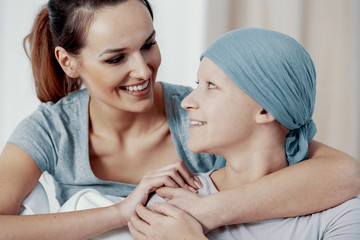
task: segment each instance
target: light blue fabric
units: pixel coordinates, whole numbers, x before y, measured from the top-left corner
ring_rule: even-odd
[[[50,102],[46,103],[41,103],[37,110],[19,124],[8,141],[17,145],[27,152],[35,161],[42,172],[46,171],[53,176],[56,181],[56,195],[58,200],[61,205],[71,196],[77,192],[86,188],[91,188],[96,190],[103,194],[108,195],[123,197],[127,196],[136,186],[131,184],[116,182],[104,181],[96,177],[92,171],[89,160],[88,123],[88,110],[89,94],[86,88],[62,99],[55,104]],[[225,164],[225,160],[221,157],[205,153],[197,154],[190,151],[187,146],[189,135],[188,129],[189,125],[188,112],[180,107],[181,102],[192,90],[191,88],[167,83],[162,83],[167,117],[172,138],[178,154],[179,159],[182,159],[189,169],[193,172],[206,172],[214,168],[222,168]]]
[[[316,85],[316,75],[314,65],[307,51],[294,39],[284,34],[266,29],[250,28],[245,28],[232,31],[218,38],[203,54],[201,59],[206,56],[222,69],[225,74],[239,87],[256,101],[278,121],[284,126],[290,130],[287,136],[286,143],[286,149],[287,159],[290,165],[306,159],[308,154],[308,144],[313,138],[317,130],[314,122],[312,118],[315,103]]]

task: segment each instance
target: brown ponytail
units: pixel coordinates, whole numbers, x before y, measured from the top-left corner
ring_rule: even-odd
[[[55,58],[49,23],[49,14],[47,6],[46,4],[41,10],[35,19],[32,29],[29,35],[26,36],[23,42],[25,51],[31,62],[36,91],[38,97],[40,101],[45,102],[49,101],[56,102],[63,97],[74,91],[79,90],[81,86],[81,82],[80,79],[72,79],[65,74]],[[29,44],[29,52],[26,46],[27,41]]]

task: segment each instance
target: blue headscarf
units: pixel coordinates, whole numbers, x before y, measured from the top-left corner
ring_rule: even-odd
[[[284,34],[270,30],[254,28],[246,28],[232,31],[225,34],[219,38],[202,54],[201,59],[206,56],[213,62],[238,86],[258,103],[278,121],[284,126],[290,130],[286,138],[286,151],[287,159],[290,165],[306,159],[308,155],[308,144],[313,138],[317,130],[312,118],[315,103],[316,85],[316,74],[313,62],[307,51],[294,39]]]

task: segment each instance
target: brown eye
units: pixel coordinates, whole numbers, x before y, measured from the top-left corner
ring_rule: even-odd
[[[153,41],[153,42],[145,44],[141,49],[142,50],[149,50],[153,47],[152,46],[156,44],[156,41]]]
[[[118,63],[125,58],[123,55],[118,56],[117,57],[104,61],[110,64],[117,64]]]

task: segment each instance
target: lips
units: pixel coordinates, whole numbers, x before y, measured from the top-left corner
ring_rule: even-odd
[[[202,126],[208,124],[204,121],[194,120],[190,120],[190,126]]]
[[[151,96],[152,90],[152,84],[151,79],[150,79],[143,82],[140,84],[128,85],[119,87],[119,89],[125,93],[135,97],[146,98],[150,96]]]
[[[149,85],[150,79],[141,84],[126,86],[122,86],[119,88],[126,91],[135,92],[139,92],[145,90]]]

